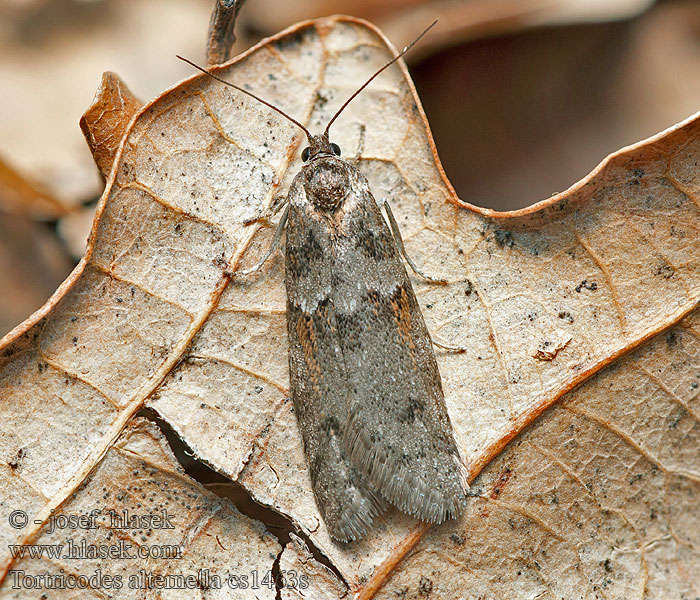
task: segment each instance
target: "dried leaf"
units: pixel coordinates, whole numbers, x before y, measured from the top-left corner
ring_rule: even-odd
[[[90,205],[74,211],[70,214],[57,222],[56,231],[70,254],[74,258],[77,263],[84,254],[95,215],[95,205]]]
[[[98,174],[77,123],[106,65],[120,74],[140,96],[151,98],[188,72],[175,57],[176,52],[194,57],[201,49],[212,3],[198,0],[180,0],[175,11],[167,0],[148,2],[52,2],[22,0],[18,2],[0,2],[0,56],[0,76],[4,93],[0,95],[0,137],[3,154],[33,182],[38,182],[67,206],[74,207],[101,195],[104,183]]]
[[[4,213],[0,210],[0,298],[2,302],[0,313],[0,335],[3,335],[41,306],[65,277],[69,274],[74,265],[67,256],[46,225],[23,216]]]
[[[700,465],[696,374],[700,374],[693,313],[700,295],[697,162],[700,151],[700,120],[694,119],[610,157],[589,176],[560,195],[525,210],[502,214],[461,203],[444,177],[415,94],[404,69],[389,69],[350,105],[331,133],[347,155],[353,155],[366,128],[361,164],[377,198],[389,198],[413,258],[425,270],[450,279],[448,287],[414,282],[428,327],[443,340],[470,348],[464,354],[437,353],[456,438],[469,462],[477,493],[464,520],[434,529],[386,590],[451,598],[462,595],[467,578],[475,596],[531,597],[538,593],[592,598],[603,587],[607,597],[629,598],[632,589],[676,596],[698,584],[700,529],[694,519]],[[303,564],[320,596],[338,597],[337,579],[354,591],[375,589],[426,529],[404,515],[389,513],[365,543],[346,546],[331,543],[317,514],[293,416],[285,396],[288,382],[281,259],[277,257],[258,275],[230,282],[221,267],[252,264],[269,243],[272,227],[244,226],[243,221],[286,189],[299,167],[300,132],[268,109],[198,74],[148,105],[131,128],[99,210],[87,255],[47,306],[6,340],[0,363],[2,455],[8,464],[22,450],[21,470],[8,468],[1,486],[0,520],[20,504],[40,525],[4,532],[3,544],[39,539],[50,510],[64,505],[103,461],[139,409],[146,405],[158,411],[198,458],[244,486],[255,500],[287,516],[312,554],[307,557],[299,546],[284,548],[285,564]],[[249,88],[317,130],[354,89],[391,54],[377,31],[350,18],[338,17],[300,25],[258,46],[216,73]]]
[[[80,125],[94,159],[100,171],[105,178],[109,176],[115,156],[132,117],[136,114],[143,103],[136,98],[116,73],[105,72],[92,104],[80,119]]]
[[[67,214],[68,210],[59,200],[47,192],[41,189],[27,179],[15,169],[0,158],[0,210],[7,212],[28,216],[39,219],[56,219]]]
[[[154,425],[141,418],[130,423],[96,468],[73,493],[69,501],[53,514],[41,531],[41,543],[59,549],[59,556],[29,557],[16,560],[4,586],[8,593],[11,584],[14,592],[3,597],[26,598],[30,582],[37,581],[46,573],[55,576],[82,575],[88,579],[92,593],[83,593],[82,597],[101,597],[101,593],[114,597],[142,597],[147,586],[157,589],[188,589],[197,594],[208,587],[218,588],[213,576],[224,578],[219,587],[228,590],[227,575],[269,571],[270,557],[279,554],[282,548],[261,524],[249,520],[231,506],[189,479],[171,453],[164,437]],[[48,578],[38,589],[68,590],[72,588],[59,582],[52,588]],[[143,526],[133,522],[147,515],[155,515],[154,527]],[[29,458],[29,449],[15,464],[14,471],[21,480],[24,457]],[[274,589],[262,587],[259,598],[275,598]],[[87,519],[81,523],[68,521],[79,516]],[[98,554],[112,552],[106,559]]]
[[[700,465],[699,456],[700,310],[637,350],[595,375],[537,420],[482,471],[471,487],[478,492],[458,528],[447,526],[434,530],[401,567],[378,598],[415,597],[428,586],[434,598],[456,598],[469,589],[469,597],[522,598],[696,598],[700,583],[700,517],[697,506],[700,495]]]

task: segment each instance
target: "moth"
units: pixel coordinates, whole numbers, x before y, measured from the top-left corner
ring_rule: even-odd
[[[430,28],[369,78],[336,112],[321,135],[313,135],[305,126],[257,96],[222,79],[185,59],[189,64],[272,108],[304,130],[309,143],[302,153],[303,166],[292,182],[270,249],[256,266],[239,274],[248,275],[258,270],[278,247],[285,233],[285,275],[289,353],[290,391],[304,447],[317,506],[332,537],[344,543],[364,538],[376,518],[391,504],[416,518],[436,523],[458,516],[466,504],[467,481],[448,415],[433,346],[402,258],[424,278],[406,253],[399,229],[388,203],[375,201],[367,180],[354,164],[341,158],[341,149],[329,139],[329,127],[348,105],[371,81],[408,51]]]

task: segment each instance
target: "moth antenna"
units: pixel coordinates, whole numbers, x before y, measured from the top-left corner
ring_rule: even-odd
[[[306,127],[277,107],[247,90],[229,82],[218,76],[213,74],[206,69],[189,60],[179,55],[176,55],[178,59],[182,60],[212,78],[249,96],[267,106],[280,114],[303,130],[307,136],[308,140],[311,141],[312,137],[310,132]]]
[[[437,19],[422,31],[423,32],[408,45],[396,56],[388,62],[377,71],[358,89],[351,95],[329,121],[325,129],[324,134],[327,138],[330,127],[336,119],[356,96],[374,80],[377,76],[407,53],[437,22]]]

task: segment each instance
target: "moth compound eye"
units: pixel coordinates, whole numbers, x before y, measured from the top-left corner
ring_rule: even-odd
[[[301,157],[303,162],[309,161],[308,160],[310,156],[310,147],[306,147],[302,152]]]
[[[340,147],[336,144],[335,143],[331,143],[331,147],[332,151],[336,156],[340,156],[341,155],[341,151]]]

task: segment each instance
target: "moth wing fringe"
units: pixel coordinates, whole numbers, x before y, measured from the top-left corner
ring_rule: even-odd
[[[439,523],[459,516],[466,506],[466,492],[468,488],[466,480],[466,471],[458,456],[454,456],[459,488],[461,492],[453,497],[446,497],[424,482],[412,475],[405,467],[390,459],[389,455],[370,441],[359,423],[351,422],[348,427],[348,445],[350,458],[353,463],[367,478],[374,489],[381,493],[384,498],[403,512],[428,522]]]
[[[368,491],[368,502],[355,503],[343,510],[336,526],[336,531],[330,534],[336,539],[343,542],[350,542],[359,540],[365,537],[373,525],[374,519],[383,513],[386,509],[386,505],[385,501]]]

